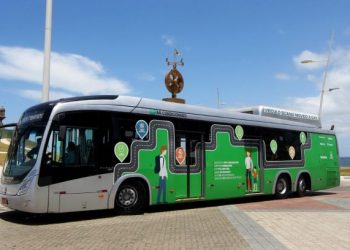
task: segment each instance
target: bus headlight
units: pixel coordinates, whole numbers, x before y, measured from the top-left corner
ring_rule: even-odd
[[[18,193],[17,191],[17,195],[24,195],[28,190],[30,186],[33,179],[33,176],[29,176],[31,177],[25,179],[20,187]]]

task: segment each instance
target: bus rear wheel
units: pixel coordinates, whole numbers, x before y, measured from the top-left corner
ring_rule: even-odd
[[[122,184],[120,188],[118,190],[115,200],[115,206],[118,212],[122,214],[134,214],[141,213],[143,210],[145,206],[146,196],[146,191],[144,186],[139,182],[131,182],[133,183],[128,183]]]
[[[288,197],[289,191],[288,179],[284,176],[282,176],[278,178],[275,189],[275,194],[276,198],[280,199],[284,199]]]
[[[297,188],[297,194],[300,198],[301,197],[305,196],[306,190],[306,178],[305,180],[304,176],[302,176],[298,179]]]

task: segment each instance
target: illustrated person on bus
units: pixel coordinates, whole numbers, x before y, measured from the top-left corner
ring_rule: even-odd
[[[258,178],[258,173],[256,167],[257,166],[254,166],[252,175],[253,179],[253,192],[258,192],[257,182]]]
[[[250,191],[251,191],[252,187],[251,186],[251,179],[252,175],[253,163],[251,156],[251,152],[250,151],[246,151],[245,165],[246,167],[246,176],[247,190]]]
[[[161,196],[164,204],[165,202],[166,204],[166,183],[168,176],[165,156],[167,151],[167,148],[164,144],[160,149],[160,155],[156,157],[156,168],[158,168],[157,171],[159,170],[159,188],[157,198],[157,204],[160,204]]]

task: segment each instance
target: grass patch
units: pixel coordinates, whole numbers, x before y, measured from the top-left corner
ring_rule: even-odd
[[[350,176],[350,167],[342,167],[344,168],[340,168],[340,175],[343,176]]]
[[[0,154],[0,165],[3,166],[5,161],[6,157],[7,154],[1,153]],[[0,152],[7,152],[8,148],[8,145],[1,143],[0,144]]]
[[[0,154],[0,166],[4,166],[5,160],[6,158],[6,154]]]
[[[8,148],[8,145],[1,143],[0,144],[0,152],[7,152]]]
[[[12,129],[5,129],[1,128],[0,131],[1,138],[12,138],[14,130]]]

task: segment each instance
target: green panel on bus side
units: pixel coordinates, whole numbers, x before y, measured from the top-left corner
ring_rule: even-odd
[[[160,150],[162,146],[166,146],[169,150],[168,131],[169,130],[160,128],[156,132],[156,145],[154,149],[141,149],[138,154],[139,159],[138,162],[138,168],[137,172],[145,176],[148,180],[151,186],[152,204],[157,204],[157,200],[158,192],[160,192],[160,181],[161,177],[160,177],[159,173],[155,173],[156,157],[160,156]],[[165,187],[166,193],[165,198],[167,203],[175,202],[174,185],[174,174],[171,173],[169,169],[169,159],[168,155],[169,151],[167,151],[165,157],[167,169],[167,173],[168,177],[165,183]],[[160,193],[161,198],[159,203],[163,203],[163,193]]]
[[[312,189],[316,190],[328,188],[339,185],[339,166],[336,139],[334,135],[314,134],[310,133],[311,138],[311,148],[305,150],[304,155],[305,166],[301,167],[268,168],[261,172],[258,163],[259,153],[256,147],[247,147],[239,145],[232,145],[230,139],[230,133],[225,131],[218,131],[216,134],[216,146],[214,150],[205,150],[205,199],[214,199],[239,197],[252,192],[260,192],[260,180],[264,180],[263,187],[265,195],[273,192],[273,186],[279,173],[286,172],[290,174],[292,181],[292,191],[295,191],[298,173],[306,171],[310,173],[312,181]],[[140,149],[138,155],[139,159],[137,172],[145,176],[148,180],[151,186],[152,204],[157,204],[158,199],[158,194],[160,194],[160,203],[164,203],[163,195],[160,191],[161,182],[159,174],[155,172],[155,158],[160,155],[160,149],[163,145],[169,148],[169,133],[167,129],[163,128],[158,128],[156,132],[156,146],[152,149]],[[187,174],[183,173],[171,173],[169,167],[169,158],[168,151],[165,157],[168,177],[165,186],[166,194],[165,202],[169,203],[173,203],[179,198],[187,198]],[[254,167],[256,167],[258,175],[256,180],[257,190],[248,191],[248,186],[246,164],[247,151],[250,152]],[[202,173],[197,173],[190,176],[190,197],[200,197],[202,193]],[[251,175],[251,188],[253,188],[255,176]]]
[[[324,189],[332,187],[339,185],[339,165],[337,147],[336,137],[334,135],[316,134],[312,134],[312,151],[311,155],[307,157],[306,165],[312,175],[312,189],[315,190]]]
[[[157,129],[156,134],[156,145],[154,149],[140,149],[138,155],[139,159],[137,172],[147,177],[148,180],[151,186],[152,198],[152,204],[157,204],[159,200],[159,202],[164,204],[164,196],[160,189],[161,187],[161,178],[158,173],[155,173],[155,163],[156,159],[160,154],[160,150],[162,146],[166,146],[169,150],[168,129]],[[177,198],[187,198],[187,175],[178,173],[172,173],[169,168],[169,158],[168,156],[169,152],[168,150],[165,156],[167,169],[167,173],[168,177],[165,184],[166,193],[165,198],[165,203],[174,203]],[[190,192],[190,197],[201,197],[201,173],[196,174],[191,174],[190,185],[191,183]]]
[[[264,194],[271,194],[273,191],[273,185],[280,172],[288,172],[292,181],[292,191],[296,191],[295,189],[298,175],[302,172],[306,172],[310,173],[311,178],[312,190],[318,190],[325,189],[337,186],[340,184],[339,177],[339,162],[336,141],[336,137],[333,135],[315,134],[311,134],[311,148],[304,151],[304,167],[270,168],[265,169],[264,182]]]
[[[177,173],[179,174],[173,175],[174,181],[174,186],[176,199],[180,199],[187,198],[187,174],[181,173]],[[185,166],[184,167],[185,169]]]
[[[243,146],[233,146],[230,141],[230,133],[226,132],[217,132],[216,137],[217,144],[215,150],[206,150],[206,199],[215,199],[237,197],[245,195],[247,187],[245,160],[247,151],[251,151],[251,156],[253,161],[253,165],[258,167],[258,160],[257,149],[251,147],[247,148]]]
[[[193,198],[200,198],[201,196],[201,173],[191,173],[190,176],[190,193],[188,197],[187,190],[187,174],[182,173],[176,173],[178,174],[173,174],[172,177],[174,182],[174,186],[176,199]]]
[[[198,174],[191,174],[190,181],[190,197],[193,198],[197,198],[201,197],[202,193],[202,177],[201,173],[196,173]]]

